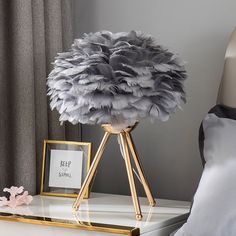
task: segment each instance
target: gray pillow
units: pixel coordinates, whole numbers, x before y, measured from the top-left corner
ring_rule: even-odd
[[[212,109],[202,122],[202,130],[200,130],[200,149],[202,153],[203,163],[205,164],[203,173],[197,190],[195,194],[191,213],[187,221],[174,235],[177,236],[236,236],[236,119],[236,109],[226,107],[218,105]]]
[[[214,114],[218,117],[223,118],[228,118],[234,120],[236,120],[236,108],[226,107],[228,106],[222,105],[216,105],[207,113],[210,114]],[[203,165],[204,166],[206,161],[205,159],[203,149],[204,151],[204,139],[205,141],[203,126],[203,121],[202,123],[199,130],[199,148]]]

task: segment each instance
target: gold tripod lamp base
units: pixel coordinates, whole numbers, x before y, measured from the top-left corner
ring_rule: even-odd
[[[137,124],[133,126],[128,127],[122,130],[119,130],[113,127],[109,123],[101,126],[104,129],[105,133],[95,156],[88,173],[84,181],[77,198],[73,206],[74,210],[77,211],[85,195],[87,189],[88,189],[95,174],[108,140],[111,135],[117,135],[121,146],[122,153],[124,157],[131,193],[135,211],[136,217],[137,220],[141,220],[142,216],[141,212],[140,205],[136,189],[131,161],[130,154],[131,153],[139,176],[143,186],[149,202],[150,206],[155,206],[156,203],[154,199],[146,178],[144,174],[143,168],[139,159],[137,153],[135,146],[130,133],[135,128]]]

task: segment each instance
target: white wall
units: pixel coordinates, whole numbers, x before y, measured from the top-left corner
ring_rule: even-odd
[[[208,109],[215,103],[223,65],[224,54],[228,38],[236,23],[236,0],[180,0],[176,1],[170,0],[74,0],[74,27],[75,37],[81,36],[83,32],[97,31],[106,29],[115,32],[119,31],[140,30],[151,34],[158,39],[160,43],[180,53],[183,59],[188,62],[187,67],[189,78],[186,83],[187,99],[187,104],[183,106],[183,111],[178,111],[168,122],[152,124],[146,121],[141,123],[134,133],[134,138],[152,187],[156,196],[177,199],[191,199],[198,182],[202,170],[198,147],[198,129],[201,121]],[[100,167],[93,190],[106,192],[121,193],[129,193],[124,164],[120,156],[114,140],[105,155]],[[96,148],[102,136],[102,132],[99,127],[83,126],[83,140],[93,142]]]

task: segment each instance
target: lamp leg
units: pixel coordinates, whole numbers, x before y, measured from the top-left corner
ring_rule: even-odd
[[[105,133],[98,149],[93,161],[84,181],[77,198],[75,202],[74,201],[73,209],[77,211],[84,197],[86,190],[88,189],[91,182],[98,166],[98,165],[103,153],[109,137],[110,137],[110,133],[109,132],[105,132]]]
[[[121,142],[121,144],[125,160],[126,167],[129,181],[131,192],[133,202],[136,214],[136,218],[137,220],[141,220],[142,216],[139,202],[136,189],[134,178],[132,170],[131,162],[129,154],[128,145],[126,139],[125,133],[123,132],[122,131],[119,135]]]
[[[143,168],[140,159],[138,157],[137,151],[135,147],[134,143],[131,136],[129,132],[125,132],[127,141],[132,155],[137,169],[139,175],[144,188],[146,194],[150,205],[153,206],[157,205],[156,204],[155,200],[153,196],[146,178],[144,174]]]

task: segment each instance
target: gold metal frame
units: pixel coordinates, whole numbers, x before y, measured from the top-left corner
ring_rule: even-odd
[[[40,195],[51,196],[65,197],[76,198],[77,196],[77,194],[69,193],[59,193],[45,192],[44,189],[44,182],[45,170],[46,156],[46,152],[47,144],[60,144],[73,145],[84,146],[88,146],[88,153],[87,168],[87,172],[89,171],[91,160],[91,154],[92,144],[88,142],[83,142],[69,141],[51,140],[44,140],[43,147],[43,154],[42,167],[41,178]],[[89,185],[86,190],[85,193],[84,198],[89,198],[90,190],[90,185]]]
[[[81,222],[79,223],[72,220],[54,219],[54,218],[35,216],[18,215],[9,213],[0,212],[0,220],[12,222],[26,223],[30,224],[39,225],[44,225],[48,226],[59,227],[89,231],[91,231],[109,233],[117,234],[131,236],[139,236],[140,232],[139,228],[122,226],[111,225],[107,224],[103,224],[87,222]]]
[[[109,138],[112,135],[116,135],[119,137],[121,149],[125,160],[126,169],[128,176],[129,183],[134,207],[137,220],[141,220],[142,217],[139,200],[137,194],[134,178],[133,174],[131,161],[130,156],[130,151],[131,153],[135,164],[140,178],[146,194],[150,205],[154,207],[156,203],[154,199],[148,183],[146,178],[144,174],[143,168],[140,161],[133,141],[130,132],[137,126],[137,122],[135,125],[126,128],[122,130],[117,129],[113,127],[109,124],[102,125],[103,130],[104,128],[105,133],[95,156],[88,173],[85,179],[75,202],[72,208],[76,211],[78,210],[84,197],[86,193],[86,189],[90,186],[95,174],[99,163],[101,159]]]

